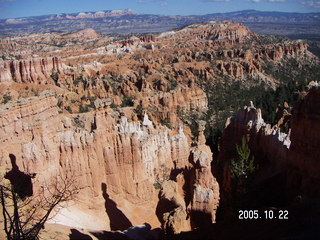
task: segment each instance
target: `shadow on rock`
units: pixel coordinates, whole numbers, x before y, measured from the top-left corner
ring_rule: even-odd
[[[101,184],[102,194],[105,200],[105,208],[110,220],[110,227],[112,231],[119,230],[123,231],[127,229],[132,226],[131,222],[129,220],[121,210],[117,208],[117,204],[111,199],[110,198],[107,192],[107,185],[104,183]]]
[[[99,240],[157,240],[161,239],[162,234],[162,230],[159,228],[151,230],[151,228],[150,224],[146,223],[142,225],[133,226],[122,232],[114,231],[105,231],[89,232]]]
[[[212,217],[210,213],[208,213],[201,211],[195,210],[191,210],[191,225],[192,229],[202,227],[207,225],[211,225],[212,221]]]
[[[146,223],[145,223],[142,225],[134,226],[124,231],[124,234],[131,240],[153,240],[154,238],[151,231],[151,227],[150,224]]]
[[[79,231],[75,229],[71,229],[71,234],[69,234],[69,240],[94,240],[88,235],[84,234]]]
[[[36,175],[34,174],[27,174],[19,170],[19,168],[16,162],[16,158],[14,154],[9,154],[9,157],[11,161],[12,167],[10,171],[6,173],[4,177],[9,180],[14,190],[22,200],[33,195],[33,186],[32,181],[31,179]]]
[[[99,240],[130,240],[124,233],[120,232],[103,231],[98,231],[100,232],[89,232]]]

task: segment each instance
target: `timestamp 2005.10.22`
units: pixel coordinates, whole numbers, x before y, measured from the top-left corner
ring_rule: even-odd
[[[282,220],[288,220],[289,218],[289,211],[287,210],[276,210],[271,209],[267,210],[239,210],[238,213],[238,218],[241,220],[252,220],[256,219],[267,220],[273,220],[277,219]]]

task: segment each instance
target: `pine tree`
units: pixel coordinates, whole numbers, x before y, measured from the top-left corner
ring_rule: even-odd
[[[244,136],[243,136],[242,140],[241,145],[236,145],[236,153],[237,153],[235,158],[231,160],[231,169],[232,173],[235,178],[240,178],[245,179],[249,177],[256,169],[254,165],[254,159],[253,155],[250,159],[251,151],[248,145]]]

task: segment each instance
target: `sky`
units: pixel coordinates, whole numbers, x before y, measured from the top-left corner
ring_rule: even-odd
[[[265,11],[301,12],[320,12],[320,0],[0,0],[0,19],[9,18],[13,18],[44,15],[48,14],[69,13],[96,11],[102,10],[125,9],[130,9],[139,13],[143,13],[167,15],[198,15],[222,12],[229,12],[250,9]]]

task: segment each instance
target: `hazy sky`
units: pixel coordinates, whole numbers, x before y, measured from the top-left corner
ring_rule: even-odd
[[[202,14],[221,12],[226,12],[250,9],[273,11],[298,12],[320,12],[320,0],[0,0],[0,18],[11,18],[29,16],[34,16],[59,13],[68,13],[103,10],[121,9],[125,9],[129,8],[140,13],[145,13],[169,15],[179,15]]]

